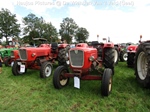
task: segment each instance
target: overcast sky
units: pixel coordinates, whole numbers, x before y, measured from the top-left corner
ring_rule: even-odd
[[[91,41],[97,40],[97,35],[99,35],[99,41],[103,40],[101,39],[110,37],[111,41],[115,43],[124,42],[132,42],[136,43],[139,41],[140,35],[143,35],[143,40],[150,40],[150,15],[149,17],[150,11],[150,0],[71,0],[37,0],[3,0],[5,1],[0,0],[0,8],[6,8],[10,10],[13,14],[16,14],[17,18],[21,24],[21,19],[26,16],[30,13],[32,13],[39,17],[43,17],[47,22],[51,22],[57,29],[57,31],[60,27],[60,24],[64,18],[69,17],[69,18],[73,18],[76,23],[77,23],[79,27],[83,27],[87,29],[88,30],[90,35],[88,40]]]

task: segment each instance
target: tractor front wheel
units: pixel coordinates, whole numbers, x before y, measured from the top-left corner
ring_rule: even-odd
[[[127,61],[127,56],[128,56],[127,52],[123,51],[121,51],[120,54],[120,61],[123,62]]]
[[[104,96],[109,96],[110,92],[111,94],[112,88],[112,78],[113,80],[112,70],[108,68],[107,67],[104,71],[102,78],[101,90],[101,94]]]
[[[5,65],[6,67],[11,66],[12,59],[10,58],[12,57],[8,57],[5,61]]]
[[[25,72],[20,72],[20,68],[21,64],[18,64],[21,62],[15,61],[14,62],[14,63],[12,67],[12,71],[13,75],[15,75],[16,76],[24,73],[28,70],[26,69],[25,68]]]
[[[140,44],[137,49],[137,51],[135,57],[135,71],[136,79],[138,82],[139,83],[144,87],[146,88],[150,88],[150,60],[149,62],[150,58],[150,54],[149,56],[150,48],[150,42],[146,42],[141,44]]]
[[[5,57],[3,57],[3,64],[5,64],[6,60],[10,57],[7,56]]]
[[[64,66],[60,66],[56,68],[54,72],[53,79],[53,84],[56,89],[60,89],[65,86],[69,83],[69,78],[65,77],[64,78],[64,74],[69,72],[67,68]]]
[[[40,72],[40,76],[41,78],[45,78],[49,77],[52,73],[52,68],[53,68],[51,63],[49,62],[44,62],[41,67]]]

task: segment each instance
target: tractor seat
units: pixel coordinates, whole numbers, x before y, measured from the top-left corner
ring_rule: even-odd
[[[98,48],[96,47],[100,44],[99,43],[98,41],[92,41],[91,45],[95,48]]]
[[[58,43],[54,42],[51,44],[51,48],[53,54],[54,53],[57,51],[58,47]]]

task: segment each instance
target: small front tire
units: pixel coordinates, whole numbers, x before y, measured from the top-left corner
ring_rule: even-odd
[[[107,67],[104,71],[102,78],[101,92],[102,95],[105,96],[109,96],[110,92],[111,94],[112,88],[112,78],[113,80],[112,70],[108,68]]]
[[[49,62],[44,62],[41,67],[40,72],[40,76],[41,78],[45,78],[49,77],[52,73],[52,68],[53,68],[51,63]]]
[[[18,64],[19,62],[18,61],[14,61],[14,63],[12,67],[12,72],[14,76],[20,75],[24,73],[26,73],[27,69],[25,67],[25,72],[20,72],[20,66],[22,66]]]
[[[60,89],[65,86],[69,83],[69,78],[68,77],[64,77],[64,74],[69,72],[67,68],[64,66],[60,66],[56,68],[54,72],[53,80],[53,84],[56,89]]]

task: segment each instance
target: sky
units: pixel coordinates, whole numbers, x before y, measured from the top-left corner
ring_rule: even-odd
[[[16,18],[18,21],[18,23],[22,24],[22,18],[27,16],[28,14],[32,13],[36,15],[38,17],[43,17],[46,22],[50,22],[56,27],[57,31],[60,29],[60,23],[62,23],[62,20],[67,17],[71,18],[76,22],[79,27],[83,27],[86,28],[89,33],[89,36],[88,41],[94,41],[99,40],[97,41],[101,42],[103,38],[107,38],[109,37],[112,42],[117,43],[129,42],[138,43],[139,39],[140,39],[140,35],[142,35],[142,40],[150,40],[150,15],[149,17],[150,11],[150,0],[6,0],[4,1],[0,0],[0,9],[5,8],[10,9],[11,13],[16,14]],[[97,35],[99,35],[98,39]]]

